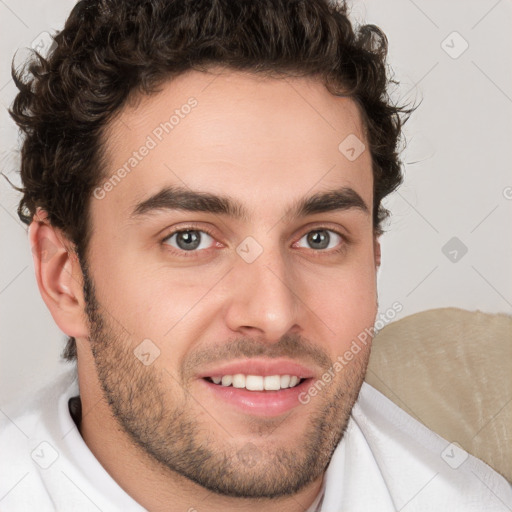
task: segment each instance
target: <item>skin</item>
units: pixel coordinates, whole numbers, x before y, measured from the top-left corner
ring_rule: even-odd
[[[273,417],[249,414],[212,397],[197,374],[213,362],[282,357],[307,365],[317,378],[347,349],[360,332],[373,325],[377,311],[376,271],[380,263],[380,247],[372,225],[373,177],[369,150],[350,162],[337,148],[352,133],[367,145],[359,110],[352,99],[332,96],[319,81],[309,78],[272,79],[239,72],[212,69],[210,73],[192,71],[162,85],[160,92],[131,101],[110,124],[105,135],[106,179],[113,175],[158,126],[193,96],[199,104],[102,199],[91,198],[90,211],[92,234],[87,256],[88,270],[85,276],[69,241],[46,221],[45,212],[39,209],[29,230],[40,292],[60,330],[77,339],[79,384],[83,410],[80,432],[94,455],[124,490],[148,510],[305,510],[314,500],[322,485],[323,473],[343,433],[366,370],[370,348],[365,348],[310,402]],[[132,216],[135,206],[166,186],[229,196],[247,210],[244,219],[217,213],[162,209]],[[367,205],[367,212],[359,208],[341,209],[297,217],[286,212],[300,199],[344,187],[351,187]],[[196,251],[183,251],[169,234],[175,228],[212,231]],[[246,263],[235,248],[250,235],[264,251],[253,263]],[[135,357],[134,350],[147,338],[160,353],[148,366]],[[327,228],[331,242],[327,250],[310,245],[306,234]],[[84,297],[84,279],[94,288]]]

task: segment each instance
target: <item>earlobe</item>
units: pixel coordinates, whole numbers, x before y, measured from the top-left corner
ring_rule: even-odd
[[[36,279],[42,297],[56,323],[62,331],[69,336],[78,337],[85,337],[89,334],[83,316],[84,306],[81,268],[71,243],[59,230],[49,224],[43,211],[38,209],[29,228],[29,238],[32,250]]]

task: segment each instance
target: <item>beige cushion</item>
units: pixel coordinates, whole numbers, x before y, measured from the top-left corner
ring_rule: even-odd
[[[484,461],[512,482],[512,317],[504,314],[489,314],[452,308],[441,308],[422,312],[406,317],[383,328],[375,337],[366,381],[415,418],[450,442],[456,442],[468,452]]]

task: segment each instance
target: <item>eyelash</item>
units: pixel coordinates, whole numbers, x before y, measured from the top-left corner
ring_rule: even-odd
[[[306,235],[312,232],[325,230],[337,234],[343,241],[338,249],[312,251],[318,255],[328,254],[332,255],[340,253],[346,250],[346,246],[351,243],[347,236],[329,227],[320,226],[305,232],[299,237],[297,241],[301,239]],[[209,235],[215,240],[215,237],[212,230],[203,227],[199,228],[195,226],[186,226],[166,233],[165,237],[160,240],[161,244],[169,247],[169,245],[164,243],[175,234],[188,231],[194,231],[203,232]],[[210,249],[204,249],[200,251],[187,251],[183,250],[179,251],[174,248],[168,248],[165,250],[168,250],[174,254],[178,253],[180,257],[192,258],[199,257],[199,253]]]

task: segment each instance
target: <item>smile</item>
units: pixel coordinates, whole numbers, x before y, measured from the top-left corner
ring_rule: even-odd
[[[304,379],[294,375],[275,375],[269,376],[239,374],[210,377],[205,378],[214,384],[226,387],[233,387],[239,389],[245,389],[251,391],[277,391],[284,389],[293,388],[301,383]]]
[[[313,378],[300,378],[296,376],[284,375],[261,376],[255,375],[236,374],[201,378],[198,382],[204,386],[208,397],[206,403],[210,403],[215,411],[223,411],[226,407],[250,415],[262,417],[275,417],[289,412],[298,406],[305,407],[299,399],[302,393],[306,393],[310,385],[314,382]]]

